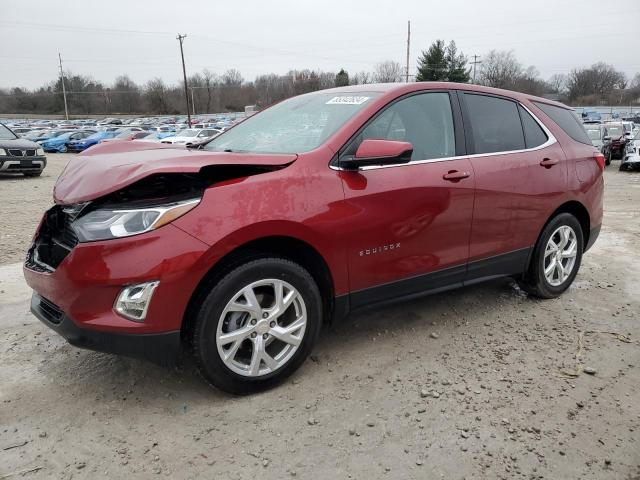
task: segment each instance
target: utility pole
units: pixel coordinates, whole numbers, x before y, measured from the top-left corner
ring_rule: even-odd
[[[474,60],[475,61],[471,62],[473,66],[473,79],[472,81],[475,85],[476,81],[476,65],[483,62],[477,59],[481,58],[477,55],[475,55],[473,56]]]
[[[405,82],[408,83],[409,81],[409,75],[410,47],[410,21],[408,21],[407,40],[406,62]]]
[[[59,61],[60,71],[62,86],[64,102],[65,112],[65,120],[69,120],[67,101],[65,83],[61,57],[61,55],[59,52]]]
[[[191,92],[191,97],[192,113],[195,118],[196,115],[195,103],[194,98],[194,87],[192,87],[190,88]]]
[[[180,50],[181,54],[184,82],[185,94],[187,111],[188,123],[189,129],[191,126],[191,118],[189,106],[189,98],[187,80],[183,49],[183,40],[188,35],[180,35],[180,34],[176,37],[180,44]]]

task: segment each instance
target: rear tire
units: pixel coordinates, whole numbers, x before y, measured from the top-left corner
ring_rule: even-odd
[[[529,293],[540,298],[550,299],[558,297],[569,287],[577,275],[581,262],[584,246],[584,236],[581,225],[575,217],[568,213],[561,213],[552,219],[544,228],[534,249],[528,270],[525,275],[522,287]]]
[[[232,394],[246,394],[270,388],[280,383],[293,373],[304,361],[310,353],[318,337],[322,321],[322,302],[319,288],[310,274],[298,264],[284,258],[261,258],[248,262],[228,272],[213,285],[209,292],[204,293],[196,309],[197,313],[190,340],[192,351],[199,371],[203,378],[215,387]]]

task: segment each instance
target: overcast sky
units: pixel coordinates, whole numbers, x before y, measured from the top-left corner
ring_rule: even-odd
[[[363,70],[372,70],[377,62],[390,59],[405,65],[407,20],[411,20],[411,72],[415,73],[417,55],[436,39],[454,40],[467,56],[482,55],[492,49],[513,50],[522,64],[536,66],[544,78],[599,61],[606,61],[631,77],[640,70],[640,57],[637,40],[640,23],[640,4],[637,0],[620,3],[613,12],[605,0],[544,0],[528,1],[506,0],[363,0],[357,1],[339,0],[308,1],[298,0],[125,0],[0,0],[0,59],[2,63],[0,87],[21,86],[33,88],[57,78],[58,52],[62,53],[65,69],[90,76],[110,84],[120,74],[126,73],[139,83],[157,76],[172,84],[182,78],[177,33],[187,33],[184,46],[188,74],[206,68],[217,73],[236,67],[247,81],[262,73],[284,73],[295,67],[336,71],[342,67],[353,73]]]

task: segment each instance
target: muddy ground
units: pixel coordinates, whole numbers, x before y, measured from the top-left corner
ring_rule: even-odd
[[[269,392],[238,399],[210,389],[195,376],[189,363],[173,369],[73,348],[27,313],[29,293],[22,279],[19,264],[41,213],[50,202],[52,184],[70,156],[52,155],[44,177],[33,179],[0,179],[0,478],[226,478],[233,479],[298,477],[308,479],[445,478],[639,479],[640,475],[640,265],[640,175],[617,172],[617,162],[606,171],[605,223],[599,240],[585,259],[574,286],[558,300],[542,301],[526,297],[506,279],[420,299],[352,317],[347,322],[325,330],[312,358],[285,384]]]

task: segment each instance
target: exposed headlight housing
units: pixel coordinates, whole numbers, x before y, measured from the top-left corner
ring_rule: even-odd
[[[111,208],[102,208],[90,212],[73,222],[72,226],[81,242],[85,242],[126,237],[145,233],[170,223],[194,208],[199,204],[200,198],[147,207],[131,209]]]
[[[0,156],[6,156],[6,150],[1,148],[0,149]]]
[[[40,156],[44,156],[45,154],[44,149],[42,148],[38,148],[36,152],[37,155]]]

